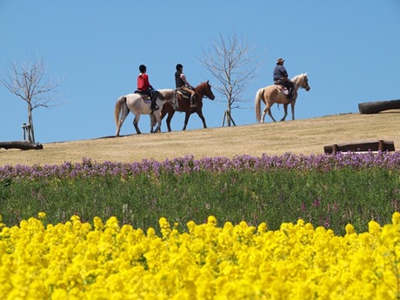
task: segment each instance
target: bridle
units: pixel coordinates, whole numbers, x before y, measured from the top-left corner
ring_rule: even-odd
[[[299,84],[295,83],[293,83],[301,88],[305,88],[303,89],[307,88],[308,84],[308,80],[307,76],[303,74],[302,76],[303,78],[304,83],[303,84]]]

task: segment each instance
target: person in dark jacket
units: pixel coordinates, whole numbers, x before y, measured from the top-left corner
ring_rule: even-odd
[[[159,108],[157,104],[156,103],[157,97],[157,93],[149,82],[149,78],[146,72],[147,69],[145,65],[140,65],[139,68],[140,74],[138,75],[137,82],[137,89],[142,93],[148,95],[151,99],[151,107],[149,107],[153,110],[158,110]]]
[[[179,89],[183,90],[190,94],[190,107],[195,107],[198,105],[195,101],[196,93],[195,95],[194,87],[187,81],[186,77],[183,72],[183,65],[181,64],[177,64],[176,67],[175,78],[176,88]]]
[[[293,82],[288,78],[288,74],[285,67],[284,68],[284,63],[285,59],[279,58],[274,69],[273,74],[274,83],[276,84],[285,86],[288,89],[289,93],[287,97],[290,101],[292,99],[294,86]]]

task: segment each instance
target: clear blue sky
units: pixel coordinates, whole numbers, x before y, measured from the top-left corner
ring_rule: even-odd
[[[238,126],[255,124],[254,95],[259,88],[272,84],[272,73],[277,57],[283,57],[290,77],[308,72],[311,91],[301,90],[296,105],[296,119],[306,119],[344,113],[357,113],[359,102],[400,99],[400,0],[321,1],[299,0],[277,1],[260,0],[250,1],[180,1],[176,0],[162,1],[108,1],[0,0],[0,75],[4,75],[10,60],[25,62],[37,56],[44,58],[47,74],[64,80],[59,90],[64,104],[50,109],[38,108],[33,111],[36,141],[43,143],[88,139],[116,134],[113,113],[117,97],[135,91],[139,64],[146,64],[151,84],[156,88],[174,88],[175,65],[182,62],[189,80],[194,86],[207,79],[214,85],[218,83],[199,62],[203,49],[209,48],[211,40],[222,36],[227,37],[235,31],[244,36],[256,55],[262,55],[265,62],[242,96],[250,101],[240,104],[241,108],[233,110],[233,118]],[[22,123],[27,122],[27,104],[0,85],[0,141],[22,140]],[[218,93],[215,101],[205,100],[204,112],[209,128],[221,127],[226,104]],[[183,127],[184,114],[175,114],[171,128],[177,132]],[[132,113],[120,131],[122,135],[134,133]],[[201,120],[193,114],[188,125],[189,130],[202,128]],[[143,133],[149,133],[149,116],[142,116],[139,125]],[[273,115],[279,120],[283,113],[283,107],[273,106]],[[163,132],[167,127],[163,121]]]

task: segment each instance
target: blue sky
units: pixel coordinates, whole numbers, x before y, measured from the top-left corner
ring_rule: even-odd
[[[311,91],[301,90],[296,104],[296,120],[345,113],[358,112],[358,103],[363,102],[400,99],[400,0],[331,1],[289,0],[284,2],[264,0],[246,1],[205,0],[199,1],[132,1],[124,0],[114,1],[84,0],[58,1],[0,0],[0,75],[3,77],[10,61],[27,62],[38,56],[44,59],[47,75],[64,80],[59,90],[63,105],[49,109],[39,108],[33,111],[36,141],[43,143],[89,139],[115,134],[113,111],[117,97],[135,91],[139,64],[146,64],[151,84],[156,88],[174,88],[175,64],[182,63],[185,67],[185,73],[193,86],[209,79],[212,85],[219,84],[199,62],[205,49],[209,48],[212,40],[221,36],[228,37],[235,31],[245,37],[255,56],[262,56],[264,62],[242,96],[250,101],[240,103],[241,109],[233,110],[233,118],[238,126],[255,124],[254,95],[259,88],[272,84],[272,73],[277,57],[283,57],[290,77],[307,72]],[[0,85],[0,141],[21,140],[23,136],[21,126],[27,119],[26,103]],[[205,99],[204,114],[209,128],[221,127],[226,104],[222,95],[216,94],[216,101]],[[175,114],[171,128],[178,132],[183,126],[184,114]],[[131,113],[121,130],[122,135],[134,133]],[[201,120],[192,114],[187,130],[202,128]],[[149,133],[149,116],[142,116],[139,125],[143,133]],[[277,120],[283,115],[283,107],[274,106],[272,111]],[[165,120],[161,128],[166,131]],[[287,120],[291,120],[290,111]]]

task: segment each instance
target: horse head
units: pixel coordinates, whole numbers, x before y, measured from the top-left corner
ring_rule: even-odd
[[[293,82],[300,86],[300,87],[306,89],[304,90],[309,91],[310,89],[310,85],[309,87],[307,73],[303,74],[301,74],[295,77],[297,78],[294,78],[299,80],[293,80]]]
[[[205,82],[203,82],[200,84],[195,88],[195,92],[198,92],[204,96],[210,99],[210,100],[214,100],[215,99],[215,95],[213,93],[211,89],[211,84],[210,86],[209,81]]]

